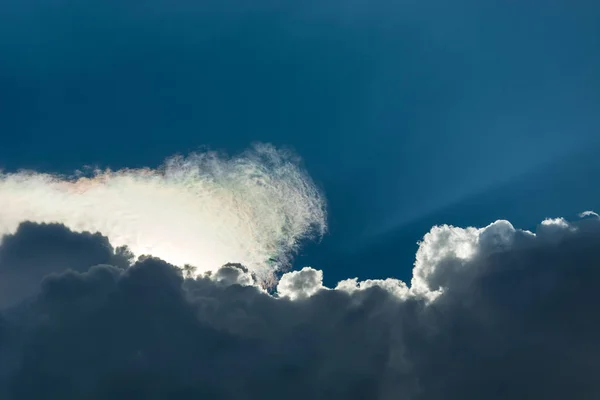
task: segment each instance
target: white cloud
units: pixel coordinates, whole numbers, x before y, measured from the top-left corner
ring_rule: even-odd
[[[581,218],[592,217],[600,218],[600,216],[598,213],[591,211],[585,211],[579,214],[580,219]]]
[[[159,169],[127,169],[116,171],[96,171],[88,177],[67,177],[31,172],[8,173],[0,174],[0,235],[15,232],[20,222],[27,221],[42,223],[58,222],[75,231],[102,232],[116,246],[127,245],[135,255],[150,254],[177,265],[192,264],[201,272],[215,269],[228,262],[242,263],[262,279],[268,279],[277,265],[286,264],[301,240],[313,233],[320,235],[327,229],[324,199],[311,180],[291,155],[267,145],[259,145],[237,157],[229,158],[213,153],[206,153],[170,158]]]
[[[393,278],[389,278],[381,280],[379,279],[373,280],[369,279],[364,281],[359,281],[356,277],[351,279],[343,280],[338,283],[335,289],[336,290],[344,291],[350,293],[375,287],[378,287],[402,299],[407,298],[410,294],[408,286],[403,281]]]
[[[287,297],[293,300],[308,298],[320,290],[324,289],[323,282],[323,272],[320,270],[316,270],[310,267],[304,267],[302,270],[289,272],[282,276],[277,287],[277,293],[282,297]]]

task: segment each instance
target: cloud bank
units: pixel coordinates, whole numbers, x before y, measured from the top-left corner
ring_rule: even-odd
[[[172,157],[157,169],[135,169],[94,171],[86,176],[80,173],[72,177],[26,172],[0,174],[0,234],[14,233],[20,222],[61,223],[76,232],[103,232],[114,246],[127,246],[136,256],[151,254],[176,265],[193,264],[200,271],[212,270],[228,262],[241,263],[263,279],[268,279],[273,270],[286,264],[302,239],[315,235],[322,235],[326,229],[325,201],[319,191],[293,155],[268,145],[258,145],[236,157],[227,157],[211,152]]]
[[[234,263],[187,280],[182,270],[154,257],[142,257],[130,267],[126,249],[114,250],[105,236],[71,232],[65,225],[24,224],[13,234],[5,237],[0,248],[0,282],[12,282],[12,287],[29,280],[38,280],[35,292],[4,307],[0,317],[0,397],[8,399],[70,398],[109,399],[165,398],[178,399],[471,399],[598,399],[600,391],[597,375],[600,370],[600,322],[597,286],[600,276],[600,219],[595,213],[584,213],[580,220],[548,219],[531,232],[516,229],[508,221],[498,221],[482,229],[435,226],[420,242],[410,286],[394,279],[362,281],[348,279],[329,289],[322,284],[323,272],[309,267],[283,275],[273,296],[261,289],[248,269]]]

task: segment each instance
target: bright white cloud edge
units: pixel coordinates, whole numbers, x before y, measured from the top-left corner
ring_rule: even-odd
[[[448,268],[476,268],[482,263],[472,262],[478,259],[483,260],[495,253],[520,249],[547,244],[553,245],[577,231],[588,227],[584,221],[569,222],[562,218],[547,218],[539,224],[535,233],[526,230],[516,229],[509,221],[499,220],[483,228],[466,227],[462,228],[449,225],[434,226],[419,243],[410,286],[400,280],[392,278],[360,281],[356,278],[344,280],[338,283],[334,289],[323,286],[323,272],[309,267],[284,274],[280,280],[277,289],[278,296],[294,300],[301,300],[314,295],[322,290],[340,290],[350,293],[371,288],[376,286],[403,300],[414,297],[433,302],[445,289],[444,279],[440,277],[444,273],[449,273]],[[597,227],[600,216],[591,210],[580,214],[579,218],[592,218],[596,220],[591,226]]]
[[[14,233],[21,222],[61,223],[73,231],[102,232],[114,246],[128,246],[135,256],[150,254],[178,266],[193,264],[199,272],[214,270],[228,262],[242,263],[263,281],[270,279],[276,269],[286,266],[303,239],[322,235],[326,230],[326,210],[324,197],[293,154],[265,144],[259,144],[238,156],[230,157],[214,152],[207,152],[169,158],[158,169],[95,170],[85,176],[80,173],[70,177],[27,171],[15,173],[0,173],[0,235]]]

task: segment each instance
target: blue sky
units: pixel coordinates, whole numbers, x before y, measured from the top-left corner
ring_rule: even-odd
[[[503,217],[527,229],[545,217],[570,216],[587,209],[600,209],[598,184],[600,139],[600,7],[597,2],[477,1],[444,2],[336,1],[284,5],[262,0],[251,4],[233,1],[204,3],[155,1],[142,4],[96,1],[79,4],[63,1],[6,1],[0,7],[0,167],[10,170],[24,168],[63,173],[90,163],[114,168],[157,165],[167,156],[197,150],[201,145],[236,153],[256,140],[294,148],[329,200],[330,232],[321,243],[307,246],[297,260],[297,267],[308,263],[327,270],[326,278],[335,281],[349,276],[409,278],[417,241],[434,224],[483,225]]]

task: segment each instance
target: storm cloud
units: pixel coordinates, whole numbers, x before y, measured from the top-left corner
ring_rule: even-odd
[[[187,279],[181,269],[147,255],[128,267],[125,249],[113,250],[104,236],[70,232],[65,226],[26,224],[4,239],[0,248],[0,280],[9,285],[15,273],[33,277],[33,270],[48,272],[31,295],[4,309],[0,318],[0,366],[2,399],[58,398],[123,399],[141,398],[210,399],[459,399],[474,398],[497,399],[594,399],[600,397],[600,385],[596,377],[600,367],[598,300],[596,288],[600,273],[600,218],[587,212],[578,220],[549,219],[541,223],[534,233],[516,229],[507,221],[498,221],[482,229],[436,226],[421,240],[410,286],[395,279],[362,281],[348,279],[329,289],[322,284],[323,272],[309,267],[282,275],[276,290],[269,294],[257,284],[253,273],[241,265],[230,264],[214,272]]]

